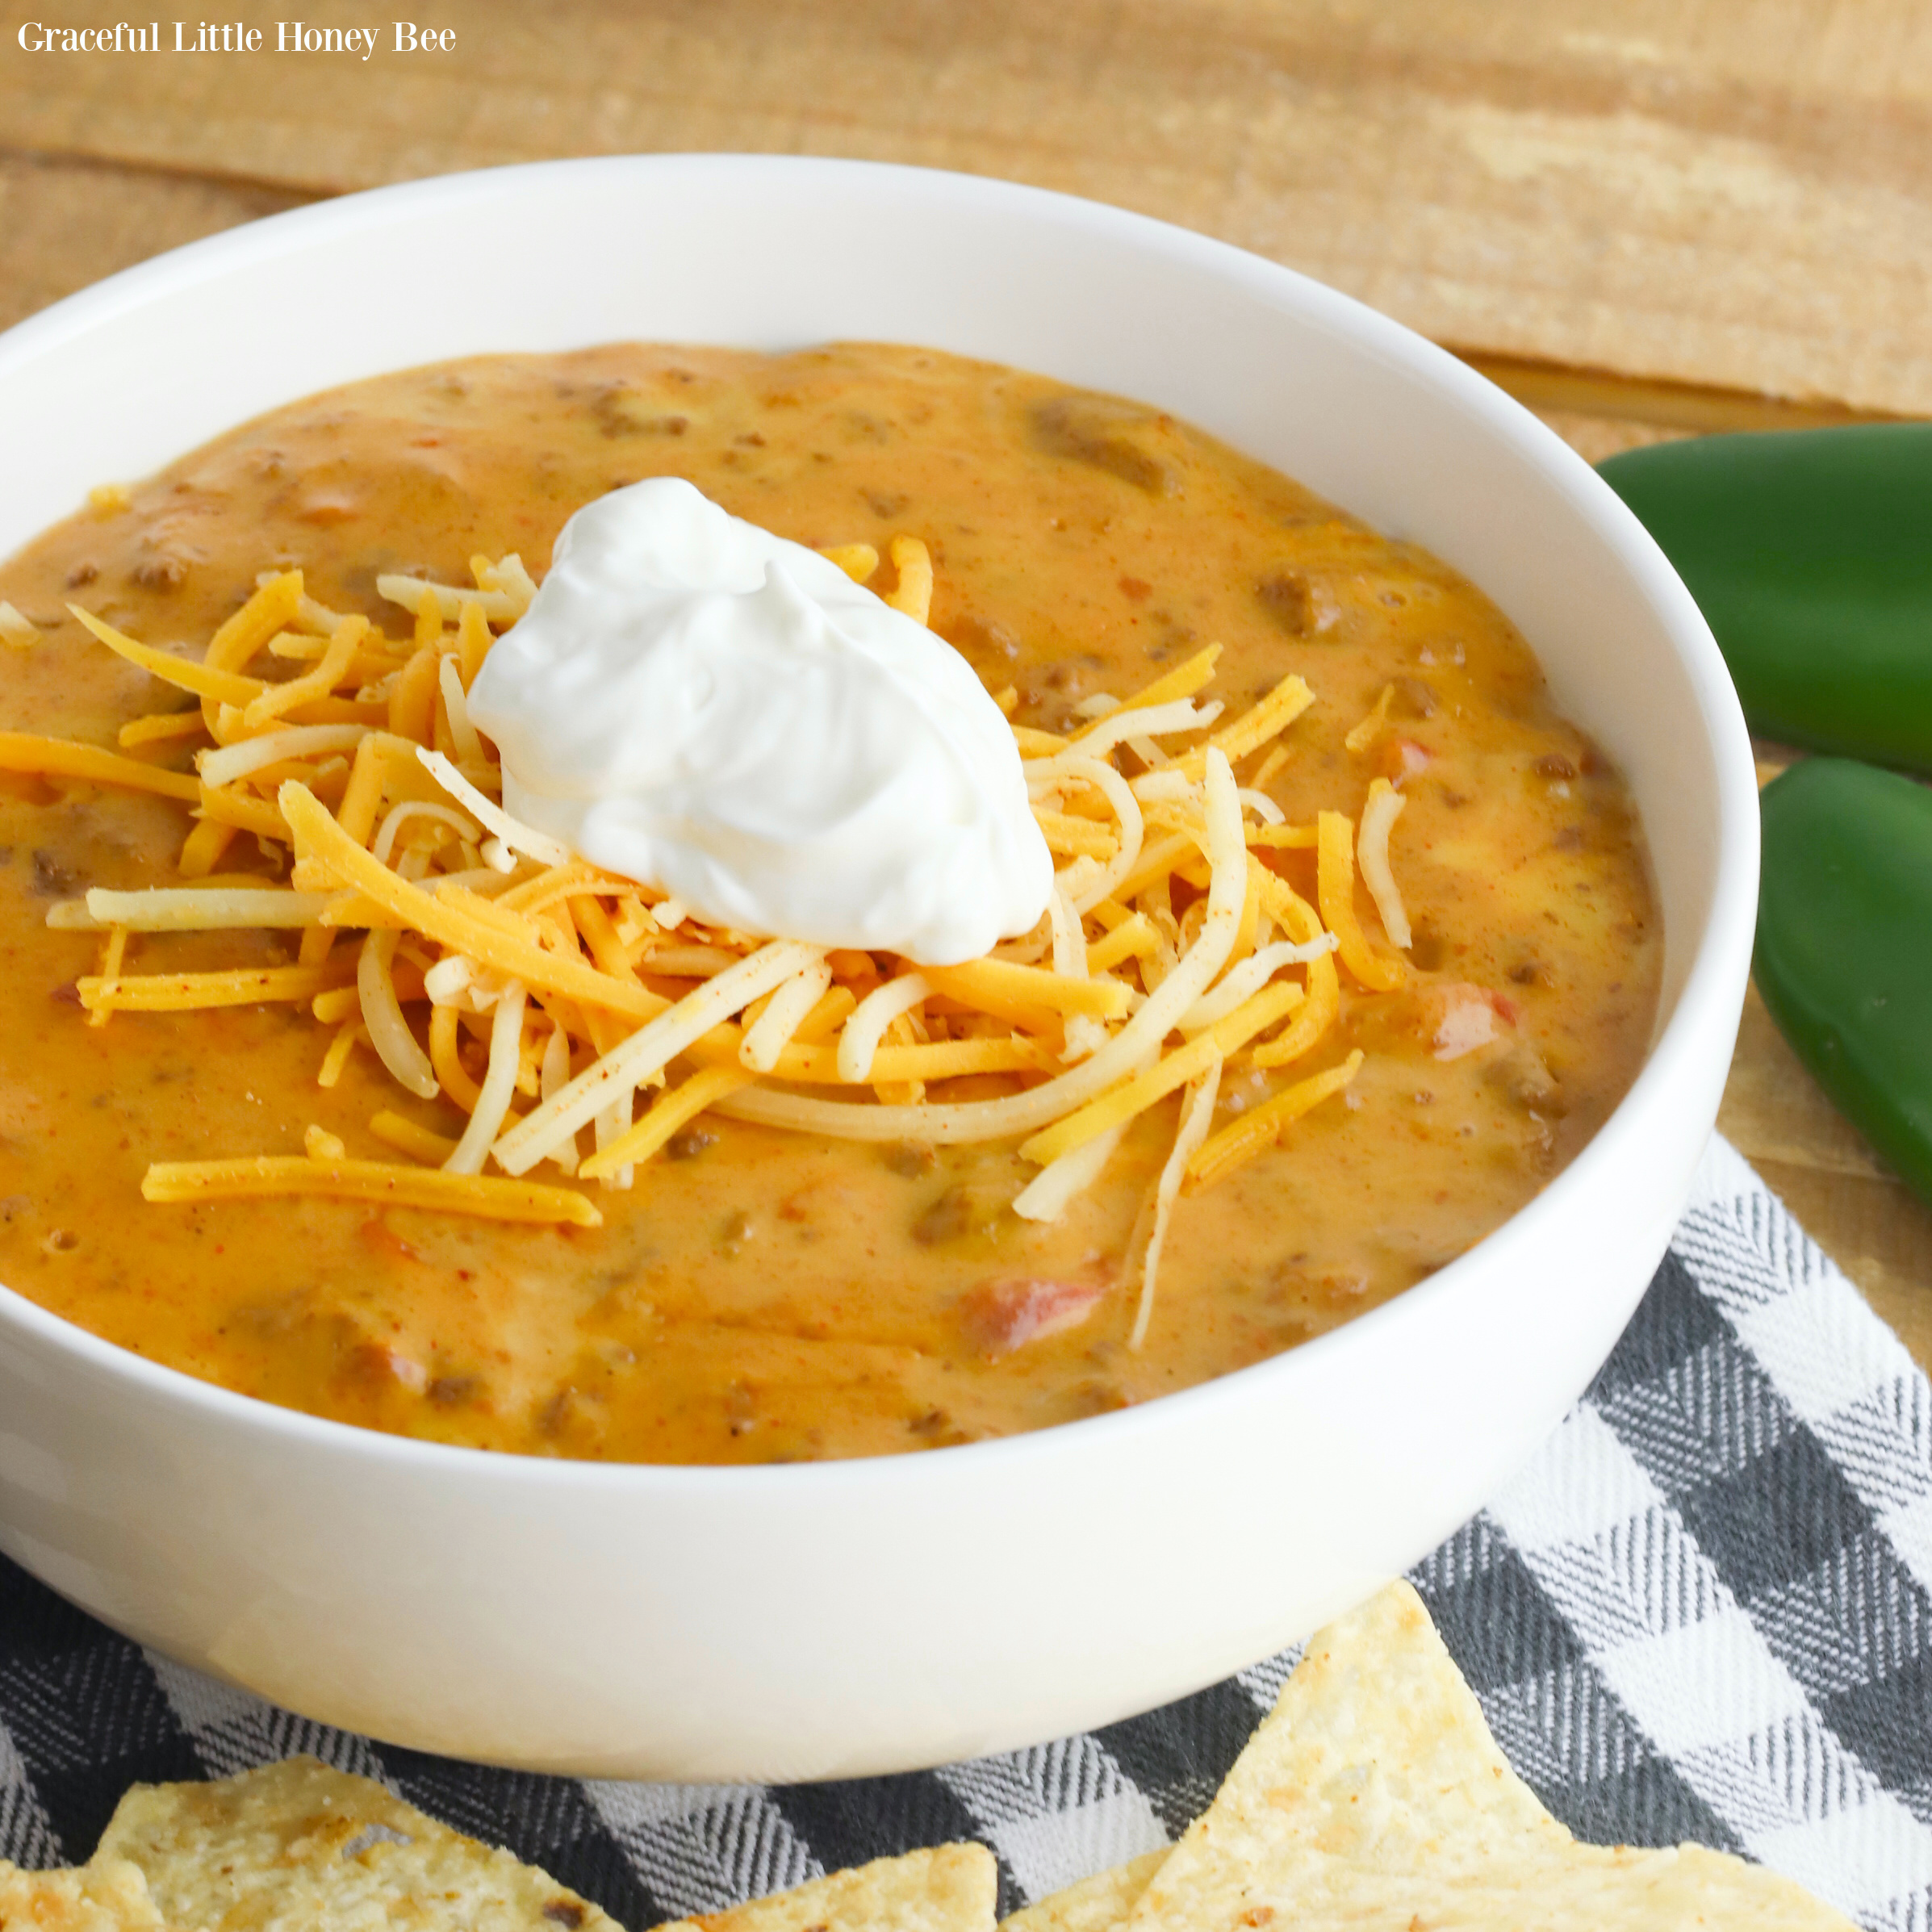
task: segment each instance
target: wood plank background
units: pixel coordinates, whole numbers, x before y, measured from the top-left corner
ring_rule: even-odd
[[[124,265],[218,229],[341,191],[464,168],[579,153],[720,149],[841,154],[960,169],[1078,192],[1185,224],[1318,275],[1454,348],[1541,412],[1589,457],[1667,434],[1932,412],[1932,9],[1915,0],[662,0],[660,4],[420,0],[420,26],[455,28],[452,52],[396,53],[389,23],[374,56],[275,53],[277,19],[257,5],[224,15],[266,32],[258,54],[26,52],[17,32],[43,13],[13,0],[0,41],[0,324],[10,323]],[[1932,1363],[1932,1218],[1831,1111],[1752,996],[1720,1123],[1930,1366]],[[324,0],[303,11],[310,28],[364,24],[345,5]],[[516,265],[475,264],[475,294]]]

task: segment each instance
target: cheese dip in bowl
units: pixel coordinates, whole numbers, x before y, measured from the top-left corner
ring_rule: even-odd
[[[1663,943],[1633,941],[1632,972],[1658,983],[1657,1039],[1627,1096],[1545,1191],[1468,1252],[1345,1327],[1186,1391],[1020,1436],[889,1457],[862,1430],[834,1463],[746,1468],[594,1466],[550,1457],[650,1453],[649,1446],[507,1439],[522,1455],[391,1436],[393,1416],[345,1410],[357,1428],[195,1382],[7,1296],[0,1370],[18,1456],[0,1467],[5,1547],[80,1603],[165,1650],[321,1718],[450,1754],[615,1775],[799,1777],[882,1770],[1026,1742],[1149,1706],[1253,1659],[1349,1603],[1455,1526],[1554,1421],[1608,1349],[1656,1263],[1714,1111],[1741,997],[1754,882],[1754,798],[1737,713],[1708,638],[1662,561],[1584,465],[1469,372],[1382,320],[1265,263],[1115,212],[985,182],[847,165],[700,159],[562,164],[383,192],[218,239],[109,283],[16,331],[0,351],[0,419],[48,460],[0,496],[0,542],[10,550],[102,479],[141,476],[253,415],[330,387],[426,362],[630,340],[778,351],[856,338],[1006,365],[1182,420],[1471,579],[1537,652],[1558,710],[1587,734],[1561,756],[1580,786],[1592,746],[1628,784],[1647,836]],[[430,236],[513,254],[519,274],[486,312],[361,304],[350,291],[400,276]],[[994,1299],[992,1347],[1070,1319],[1071,1303]],[[1022,730],[1064,739],[1092,726],[1074,693],[1037,692]],[[752,521],[830,550],[873,530],[784,526],[778,514]],[[967,571],[935,557],[935,628]],[[1186,1307],[1187,1268],[1174,1261],[1154,1319]],[[286,314],[289,275],[320,291],[316,316]],[[1131,760],[1150,813],[1177,801]],[[129,1204],[136,1223],[202,1210]],[[585,252],[598,234],[626,237],[619,260]],[[1330,699],[1365,720],[1374,692]]]
[[[474,358],[345,387],[267,414],[50,532],[0,571],[0,600],[65,617],[12,659],[4,759],[29,795],[0,802],[0,924],[18,930],[0,997],[53,1022],[0,1043],[0,1077],[61,1129],[0,1148],[0,1281],[145,1357],[312,1414],[456,1445],[614,1462],[774,1463],[955,1446],[1144,1403],[1299,1344],[1378,1306],[1476,1244],[1561,1171],[1624,1097],[1649,1045],[1662,945],[1634,809],[1612,762],[1551,704],[1526,645],[1474,586],[1165,413],[929,348],[840,344],[782,354],[622,344],[557,356]],[[209,638],[201,655],[157,653],[140,638]]]

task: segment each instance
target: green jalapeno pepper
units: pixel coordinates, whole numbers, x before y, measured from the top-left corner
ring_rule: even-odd
[[[1792,766],[1762,792],[1763,862],[1754,975],[1772,1018],[1834,1102],[1920,1195],[1932,1202],[1932,790],[1897,775],[1847,760],[1817,757]]]
[[[1932,424],[1901,424],[1704,437],[1633,450],[1604,461],[1600,470],[1657,539],[1711,624],[1754,731],[1782,741],[1913,769],[1932,770]]]

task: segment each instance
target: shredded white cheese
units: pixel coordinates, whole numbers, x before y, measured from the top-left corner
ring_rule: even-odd
[[[627,1096],[710,1029],[784,982],[822,954],[821,949],[794,941],[772,942],[711,980],[630,1035],[504,1135],[493,1149],[499,1163],[511,1174],[521,1175],[613,1103],[614,1096]]]
[[[480,1173],[491,1142],[509,1108],[518,1066],[526,995],[522,982],[512,981],[496,1002],[492,1019],[487,1067],[479,1098],[460,1141],[443,1165],[444,1171],[454,1173]]]
[[[575,855],[567,846],[520,822],[485,796],[441,754],[419,747],[417,756],[444,790],[462,803],[480,823],[508,846],[550,866],[567,865]]]
[[[1357,838],[1357,859],[1362,879],[1375,903],[1390,942],[1400,949],[1407,950],[1412,943],[1411,929],[1389,861],[1388,843],[1390,831],[1407,800],[1384,778],[1373,782],[1361,813]]]
[[[319,754],[353,751],[368,734],[369,727],[359,725],[319,725],[284,728],[197,754],[197,768],[203,784],[220,788],[256,771],[286,760],[310,759]]]
[[[841,1081],[859,1085],[869,1078],[873,1060],[885,1031],[900,1015],[910,1011],[930,995],[933,988],[925,976],[916,972],[901,976],[880,986],[859,1002],[841,1030],[837,1064]]]
[[[778,989],[759,1017],[747,1031],[738,1050],[741,1064],[756,1073],[770,1073],[800,1025],[832,985],[832,968],[820,958]]]
[[[1174,1144],[1157,1184],[1152,1227],[1143,1257],[1141,1293],[1128,1347],[1137,1351],[1144,1343],[1152,1312],[1160,1257],[1171,1214],[1189,1160],[1205,1140],[1211,1124],[1223,1067],[1223,1060],[1216,1056],[1206,1073],[1190,1088]]]

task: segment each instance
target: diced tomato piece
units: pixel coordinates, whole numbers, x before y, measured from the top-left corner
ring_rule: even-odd
[[[1413,738],[1399,738],[1389,742],[1382,760],[1386,775],[1398,790],[1408,778],[1419,775],[1432,761],[1433,755],[1425,746]]]
[[[985,1282],[962,1296],[958,1309],[963,1327],[985,1354],[993,1357],[1007,1354],[1032,1341],[1073,1328],[1085,1322],[1108,1290],[1105,1282],[1039,1278],[1014,1278]]]
[[[1436,1060],[1451,1061],[1486,1045],[1498,1038],[1498,1019],[1512,1027],[1518,1021],[1518,1008],[1506,997],[1477,985],[1464,982],[1432,989],[1423,1005],[1424,1027]]]

